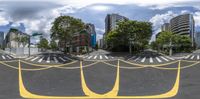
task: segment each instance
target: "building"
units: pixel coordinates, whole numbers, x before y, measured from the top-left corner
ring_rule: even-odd
[[[91,42],[90,33],[87,32],[87,30],[82,30],[82,31],[75,33],[74,33],[71,44],[72,46],[72,51],[74,52],[81,53],[85,53],[89,51],[91,51],[91,44],[90,40]]]
[[[196,47],[199,48],[200,48],[200,32],[196,32],[195,39]]]
[[[103,39],[99,39],[98,45],[100,49],[101,48],[102,50],[103,46],[103,42],[104,40]]]
[[[194,46],[195,40],[194,41],[195,24],[194,19],[192,14],[182,14],[184,15],[180,15],[175,17],[170,20],[170,28],[171,32],[176,33],[174,34],[185,35],[190,36],[192,41],[192,46]]]
[[[88,33],[89,33],[91,37],[90,38],[91,45],[94,49],[96,45],[96,33],[94,24],[92,24],[88,23],[87,25],[86,23],[86,29]]]
[[[121,21],[127,20],[129,19],[125,17],[118,14],[113,14],[115,13],[111,14],[107,14],[106,18],[105,19],[105,32],[103,38],[104,42],[103,40],[104,44],[104,46],[103,44],[104,48],[107,48],[107,44],[105,40],[106,35],[112,30],[116,29],[117,25],[118,22]]]
[[[27,42],[21,42],[18,40],[24,37],[28,37],[26,38],[30,39],[30,36],[27,34],[22,32],[15,29],[11,29],[7,34],[5,38],[5,47],[8,48],[13,48],[26,47],[28,44],[28,39]]]
[[[161,31],[168,31],[169,33],[170,29],[170,24],[168,23],[164,23],[161,27]]]
[[[0,32],[0,47],[1,49],[4,48],[4,32]]]

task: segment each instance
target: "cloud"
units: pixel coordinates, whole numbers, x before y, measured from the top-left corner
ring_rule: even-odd
[[[200,27],[200,10],[199,12],[195,12],[194,15],[195,25],[196,27]]]
[[[169,11],[163,14],[157,14],[148,21],[152,23],[153,23],[153,32],[154,32],[151,40],[155,41],[153,40],[155,40],[155,35],[159,32],[161,31],[161,25],[163,25],[165,23],[169,23],[170,19],[178,15],[172,11]]]
[[[5,17],[0,16],[0,26],[6,25],[9,24],[9,21],[4,18]]]

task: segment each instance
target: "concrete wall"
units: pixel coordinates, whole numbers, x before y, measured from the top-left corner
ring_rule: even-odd
[[[12,49],[8,48],[5,48],[5,51],[8,53],[12,54],[16,56],[24,56],[29,55],[29,49],[29,48],[25,47],[26,48],[10,48]],[[37,48],[30,48],[30,53],[31,52],[30,54],[32,55],[37,54],[39,54],[39,49]]]

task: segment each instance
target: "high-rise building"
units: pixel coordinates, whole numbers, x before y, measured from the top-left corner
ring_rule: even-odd
[[[3,48],[4,46],[4,32],[1,32],[0,30],[0,48]]]
[[[170,24],[168,23],[164,23],[161,27],[161,31],[170,31]]]
[[[115,13],[111,14],[107,14],[107,15],[105,19],[105,32],[103,38],[104,42],[103,40],[104,44],[104,46],[103,44],[104,48],[107,48],[107,44],[105,40],[106,35],[112,30],[116,28],[117,26],[117,22],[127,20],[129,19],[121,15],[117,14],[113,14]]]
[[[187,35],[191,37],[192,41],[192,46],[194,46],[194,35],[195,29],[194,31],[195,25],[194,19],[192,14],[182,14],[184,15],[180,15],[175,17],[170,20],[170,28],[171,32],[175,33],[176,34],[183,35]]]
[[[118,14],[107,14],[107,15],[105,19],[105,33],[107,33],[116,28],[117,24],[117,22],[125,20],[127,20],[129,19],[125,17]]]
[[[196,32],[195,35],[195,39],[196,47],[199,48],[200,48],[200,32]]]
[[[87,32],[91,35],[90,39],[91,39],[90,43],[91,41],[91,46],[94,48],[96,45],[96,33],[94,24],[88,23],[87,25],[86,23],[86,28]]]

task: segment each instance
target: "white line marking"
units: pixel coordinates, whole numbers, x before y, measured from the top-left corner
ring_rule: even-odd
[[[146,58],[145,56],[141,61],[141,62],[145,62]]]
[[[167,58],[171,60],[176,60],[168,56],[164,56]]]
[[[66,60],[61,57],[58,58],[61,59],[64,63]]]
[[[46,62],[49,63],[50,63],[50,57],[48,57]]]
[[[159,56],[166,61],[170,61],[169,60],[162,56]]]
[[[43,62],[41,61],[45,58],[43,57],[37,61],[40,62],[38,63]]]
[[[102,59],[102,56],[100,54],[100,59]]]
[[[141,58],[139,57],[134,60],[135,61],[136,61]]]
[[[196,56],[194,54],[190,59],[192,59]]]
[[[5,56],[8,57],[10,59],[12,59],[9,55]]]
[[[97,55],[95,55],[94,59],[98,58],[97,57]]]
[[[2,58],[5,59],[5,56],[2,55]]]
[[[200,57],[199,56],[198,54],[197,57],[198,61]]]
[[[27,60],[34,58],[32,55],[31,57],[24,59]]]
[[[136,57],[137,56],[132,56],[132,57],[127,60],[130,60]]]
[[[74,60],[66,56],[63,57],[66,58],[66,59],[71,61]]]
[[[89,59],[93,57],[94,56],[90,56],[86,59]]]
[[[158,62],[162,62],[157,56],[156,59]]]
[[[58,62],[58,61],[56,57],[53,57],[54,60],[57,64]]]
[[[153,60],[151,56],[150,59],[150,63],[153,63]]]
[[[34,58],[30,61],[33,61],[39,58],[38,56]]]
[[[109,58],[105,55],[103,56],[107,59]]]
[[[192,55],[188,55],[184,58],[186,59],[190,57]]]

